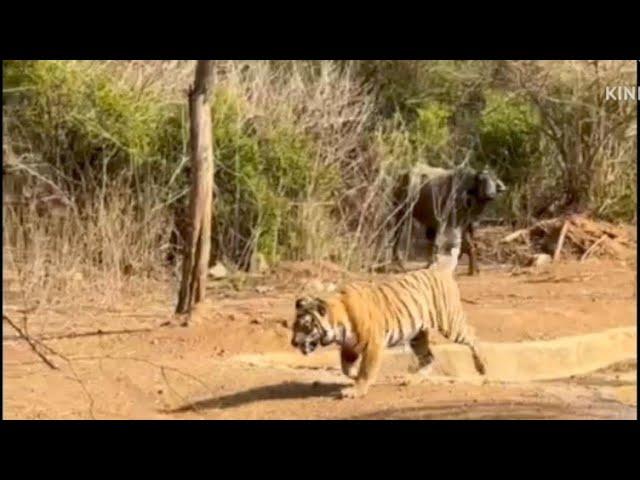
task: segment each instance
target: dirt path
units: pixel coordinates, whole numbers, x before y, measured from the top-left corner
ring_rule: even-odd
[[[457,373],[467,371],[465,352],[438,339],[437,354],[444,372],[430,381],[407,383],[402,361],[389,361],[365,400],[335,400],[337,392],[348,383],[328,353],[317,357],[318,364],[308,363],[290,349],[287,322],[291,320],[292,301],[300,290],[320,290],[336,279],[336,273],[312,271],[259,280],[236,291],[214,285],[205,318],[191,328],[156,328],[170,313],[175,293],[159,284],[150,294],[138,292],[114,308],[78,304],[40,312],[29,319],[30,331],[70,361],[52,356],[59,370],[48,369],[5,323],[3,330],[4,418],[200,418],[204,419],[285,418],[310,419],[335,418],[409,419],[452,418],[637,418],[636,355],[628,333],[601,333],[610,343],[583,343],[573,349],[574,355],[561,354],[573,367],[588,364],[587,371],[599,366],[587,359],[607,357],[608,367],[592,373],[573,369],[569,378],[533,381],[505,381],[506,365],[487,382]],[[589,334],[636,325],[635,268],[615,262],[595,261],[564,263],[516,274],[506,270],[484,271],[480,277],[458,277],[470,322],[498,360],[509,342],[528,342],[529,346],[561,337]],[[533,354],[519,359],[517,365],[551,366],[560,359]],[[274,352],[284,352],[279,361],[254,361]],[[5,312],[16,315],[17,306],[5,305]]]

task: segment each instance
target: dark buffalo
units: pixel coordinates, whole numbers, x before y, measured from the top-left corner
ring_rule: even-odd
[[[449,170],[420,165],[411,172],[402,176],[395,193],[396,209],[393,245],[393,256],[395,261],[400,262],[398,251],[402,231],[400,225],[407,215],[407,209],[412,207],[412,217],[424,226],[426,235],[428,264],[433,264],[438,253],[453,255],[466,253],[469,257],[469,271],[470,275],[478,272],[475,255],[475,249],[472,241],[474,224],[481,216],[487,205],[507,188],[493,173],[486,169],[480,171],[462,167]]]

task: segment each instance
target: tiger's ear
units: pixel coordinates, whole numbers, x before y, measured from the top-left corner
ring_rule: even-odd
[[[296,310],[302,310],[308,307],[312,301],[309,297],[301,297],[296,300],[295,307],[296,305]]]
[[[326,303],[325,301],[319,298],[317,300],[316,298],[317,304],[317,309],[318,313],[322,316],[325,316],[327,312],[327,308]]]

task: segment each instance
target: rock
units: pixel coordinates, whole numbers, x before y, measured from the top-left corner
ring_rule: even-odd
[[[531,258],[530,262],[531,266],[539,266],[551,263],[552,261],[552,257],[548,254],[536,254]]]
[[[77,271],[72,274],[72,280],[78,282],[82,282],[84,279],[84,277],[82,273]]]
[[[257,286],[256,288],[256,292],[262,294],[266,293],[273,290],[275,288],[271,286]]]
[[[326,291],[330,293],[336,291],[337,287],[335,283],[331,282],[328,282],[325,287]]]
[[[211,277],[215,279],[219,279],[224,278],[228,276],[228,272],[227,268],[221,263],[219,262],[214,265],[214,266],[210,268],[208,273],[210,277]]]

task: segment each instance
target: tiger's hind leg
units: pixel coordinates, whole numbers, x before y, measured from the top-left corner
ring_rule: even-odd
[[[402,386],[408,386],[422,383],[427,378],[429,383],[441,383],[443,380],[431,375],[434,366],[438,364],[429,345],[428,331],[424,330],[410,341],[410,346],[415,356],[416,362],[409,367],[408,375],[405,376],[401,383]]]

